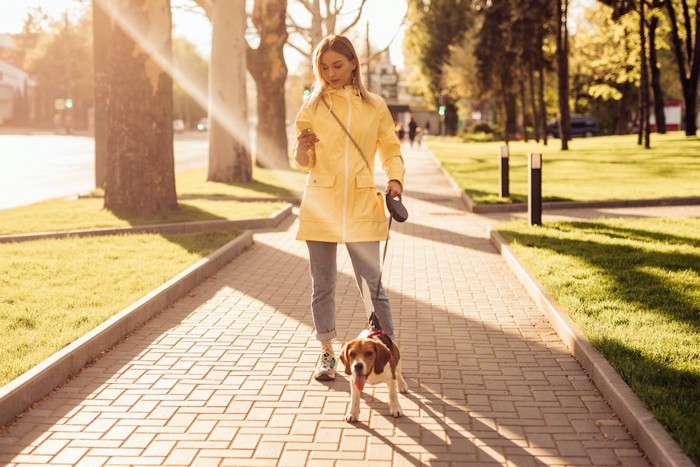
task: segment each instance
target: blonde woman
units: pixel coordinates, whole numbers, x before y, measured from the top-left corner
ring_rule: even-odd
[[[314,85],[311,94],[298,113],[295,123],[297,136],[294,158],[299,170],[308,174],[300,209],[297,239],[307,242],[312,283],[312,312],[316,335],[322,346],[320,366],[313,372],[316,380],[333,380],[336,374],[336,362],[332,341],[337,335],[335,325],[336,250],[339,243],[345,244],[351,260],[360,293],[369,290],[373,304],[383,330],[394,340],[395,334],[389,301],[380,282],[380,264],[379,243],[387,237],[387,220],[384,209],[384,195],[376,190],[374,182],[374,161],[377,154],[387,177],[385,192],[394,197],[400,196],[403,189],[405,169],[392,117],[383,98],[367,91],[362,82],[358,57],[351,42],[345,36],[333,35],[323,39],[316,47],[313,54]]]

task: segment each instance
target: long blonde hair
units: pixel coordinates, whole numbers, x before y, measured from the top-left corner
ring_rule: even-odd
[[[373,102],[368,92],[363,83],[361,75],[361,69],[358,57],[351,42],[347,37],[340,35],[329,35],[320,41],[313,50],[313,69],[315,81],[308,101],[309,105],[318,104],[318,100],[322,93],[328,86],[323,77],[321,69],[321,56],[326,52],[330,50],[341,54],[346,57],[350,62],[354,61],[356,66],[352,74],[352,84],[357,89],[358,93],[363,100],[370,103]]]

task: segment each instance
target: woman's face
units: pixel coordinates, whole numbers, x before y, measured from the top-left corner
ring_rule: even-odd
[[[320,62],[321,72],[325,81],[329,83],[331,87],[338,89],[344,86],[352,83],[352,75],[356,65],[355,60],[350,60],[344,55],[329,49],[321,55]]]

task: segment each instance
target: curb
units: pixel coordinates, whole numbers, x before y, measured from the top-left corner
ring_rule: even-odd
[[[605,208],[642,207],[700,205],[700,197],[694,196],[692,197],[666,198],[658,198],[623,200],[576,201],[558,201],[542,202],[543,210],[584,209]],[[439,166],[441,171],[447,178],[454,189],[459,192],[469,211],[475,213],[523,212],[529,211],[527,203],[478,204],[477,205],[468,193],[460,187],[434,153],[428,147],[427,151]]]
[[[266,197],[245,197],[225,195],[189,195],[185,194],[177,196],[178,201],[185,200],[199,200],[224,201],[258,202],[263,201],[261,202],[283,201],[298,206],[302,199],[298,196]],[[104,195],[88,194],[80,194],[77,199],[103,199]]]
[[[150,233],[173,234],[196,233],[232,229],[250,230],[275,227],[292,213],[292,205],[288,204],[266,218],[257,218],[233,220],[220,220],[158,224],[130,227],[104,228],[66,231],[58,232],[45,232],[9,235],[0,235],[0,243],[21,242],[48,239],[59,239],[71,237],[79,237]]]
[[[671,437],[663,426],[651,413],[605,358],[600,354],[567,313],[546,290],[543,285],[531,274],[510,249],[505,240],[498,232],[489,227],[489,235],[491,242],[524,286],[539,308],[543,312],[558,335],[587,373],[595,385],[637,441],[644,452],[654,464],[665,466],[691,467],[695,465]]]
[[[634,207],[675,206],[700,205],[700,197],[680,197],[678,198],[661,198],[622,200],[580,201],[572,202],[564,201],[542,202],[543,211],[574,209],[615,208]],[[524,203],[496,204],[491,205],[481,204],[477,204],[473,200],[466,192],[462,191],[461,197],[466,203],[470,211],[474,213],[522,212],[528,212],[528,205]]]
[[[50,393],[91,361],[117,343],[125,336],[162,311],[212,274],[254,244],[252,231],[246,231],[206,257],[200,260],[95,328],[4,386],[0,388],[0,426],[11,421],[18,415]]]

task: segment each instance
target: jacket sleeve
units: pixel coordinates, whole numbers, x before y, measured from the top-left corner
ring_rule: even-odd
[[[380,99],[378,106],[380,114],[377,147],[382,166],[386,174],[388,180],[397,180],[404,187],[404,181],[405,169],[399,141],[396,135],[394,123],[389,110],[384,100]]]
[[[312,111],[305,102],[300,109],[295,119],[295,126],[296,136],[306,128],[310,128],[312,119]],[[315,148],[308,149],[307,153],[309,156],[309,164],[305,166],[300,165],[297,161],[297,148],[295,142],[293,153],[295,164],[300,172],[307,173],[311,171],[316,164]]]

